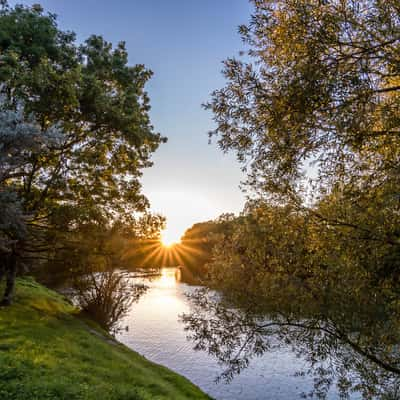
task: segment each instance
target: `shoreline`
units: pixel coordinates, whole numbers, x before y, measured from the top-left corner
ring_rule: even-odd
[[[115,339],[91,320],[78,316],[78,310],[61,295],[28,278],[17,279],[15,302],[12,306],[0,309],[0,397],[4,400],[143,400],[157,399],[161,400],[212,399],[186,378],[161,365],[152,362]]]

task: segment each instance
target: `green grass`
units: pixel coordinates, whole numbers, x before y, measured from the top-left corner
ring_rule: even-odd
[[[111,341],[109,336],[94,324],[77,317],[77,310],[58,294],[29,279],[18,279],[16,290],[15,303],[10,307],[0,309],[0,400],[122,400],[171,399],[175,400],[194,399],[210,399],[186,379],[164,367],[155,364],[119,343]]]

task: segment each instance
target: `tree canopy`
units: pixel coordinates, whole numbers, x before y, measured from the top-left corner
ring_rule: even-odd
[[[397,1],[368,0],[364,1],[253,0],[254,10],[250,23],[239,30],[248,49],[243,59],[231,58],[224,62],[225,87],[215,91],[206,107],[213,112],[216,128],[209,134],[216,137],[222,151],[234,151],[248,173],[247,188],[251,200],[215,248],[208,267],[211,287],[220,291],[223,300],[203,291],[192,297],[196,310],[183,318],[198,348],[206,349],[227,366],[225,376],[229,378],[248,365],[250,358],[271,349],[278,338],[310,361],[316,376],[314,394],[324,399],[331,385],[336,384],[344,397],[356,389],[366,398],[397,398],[400,376],[397,346],[399,342],[400,201],[400,112],[400,9]]]
[[[226,87],[215,91],[206,107],[212,110],[217,126],[211,135],[217,135],[219,145],[223,151],[235,151],[239,159],[248,165],[250,185],[265,192],[287,194],[288,190],[298,190],[305,169],[311,161],[315,174],[330,186],[335,182],[347,181],[364,174],[398,174],[398,154],[400,135],[398,119],[399,111],[399,56],[398,52],[400,25],[397,1],[368,0],[364,1],[260,1],[254,0],[255,9],[249,25],[240,27],[242,38],[249,47],[247,61],[231,58],[225,61],[224,75],[227,79]]]
[[[144,87],[152,73],[141,64],[130,66],[124,42],[114,47],[100,36],[91,36],[82,44],[75,43],[75,33],[62,31],[58,28],[55,15],[45,13],[39,5],[28,7],[18,5],[12,8],[4,2],[0,12],[0,46],[1,146],[1,197],[6,202],[13,195],[20,210],[12,210],[5,202],[1,209],[2,237],[8,237],[15,242],[22,257],[32,260],[39,255],[54,256],[55,251],[78,238],[81,230],[87,233],[88,228],[108,230],[117,224],[126,227],[131,226],[133,233],[141,223],[136,223],[138,213],[147,213],[148,201],[141,192],[140,177],[144,168],[151,166],[151,155],[165,139],[153,129],[149,116],[149,99]],[[9,213],[21,214],[28,229],[24,238],[10,237],[12,229],[7,223]],[[162,219],[149,217],[142,220],[159,227]]]

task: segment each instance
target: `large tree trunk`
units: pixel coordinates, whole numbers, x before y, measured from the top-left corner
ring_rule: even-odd
[[[17,257],[15,251],[10,252],[5,258],[5,262],[3,262],[1,267],[0,274],[0,281],[6,274],[6,285],[3,299],[1,305],[5,306],[10,305],[12,301],[12,297],[14,293],[15,282],[17,270]]]
[[[8,255],[9,254],[0,253],[0,283],[2,282],[4,275],[5,277],[6,271],[6,263]]]

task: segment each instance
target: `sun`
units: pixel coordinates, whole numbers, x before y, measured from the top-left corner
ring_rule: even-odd
[[[163,238],[161,238],[161,244],[162,244],[164,248],[165,247],[169,248],[176,244],[176,242],[167,240]]]
[[[166,229],[161,234],[161,244],[165,247],[169,248],[175,245],[180,243],[180,239],[179,236],[176,235],[176,233]]]

